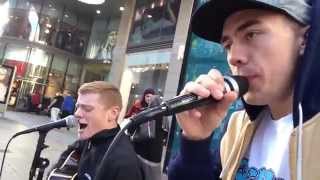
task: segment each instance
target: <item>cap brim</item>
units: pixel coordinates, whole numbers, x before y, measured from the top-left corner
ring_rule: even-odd
[[[227,18],[232,14],[237,11],[245,9],[253,9],[258,8],[271,9],[276,10],[277,8],[261,2],[246,0],[221,0],[219,1],[210,1],[201,6],[195,13],[192,18],[191,24],[192,32],[204,39],[215,42],[220,42],[221,37],[224,23]]]

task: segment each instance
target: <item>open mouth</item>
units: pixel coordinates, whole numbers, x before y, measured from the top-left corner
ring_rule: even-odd
[[[87,124],[79,123],[79,128],[82,129],[86,128],[87,126]]]

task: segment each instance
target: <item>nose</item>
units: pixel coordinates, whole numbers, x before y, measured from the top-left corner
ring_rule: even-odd
[[[78,119],[80,119],[82,117],[81,108],[77,108],[74,114],[74,116]]]
[[[238,67],[242,65],[247,63],[248,59],[247,58],[247,54],[246,47],[240,44],[235,42],[235,44],[234,42],[228,51],[227,54],[227,58],[230,65]]]

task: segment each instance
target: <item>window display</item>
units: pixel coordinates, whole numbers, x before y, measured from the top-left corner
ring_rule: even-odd
[[[135,14],[134,18],[131,32],[128,44],[128,48],[132,48],[138,46],[151,45],[149,44],[158,43],[172,41],[174,36],[179,10],[180,4],[180,0],[155,0],[151,1],[137,1],[135,10]]]

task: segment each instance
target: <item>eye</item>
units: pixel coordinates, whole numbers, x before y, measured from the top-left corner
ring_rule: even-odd
[[[228,51],[230,50],[232,43],[230,42],[224,42],[222,45],[225,50]]]
[[[88,107],[83,107],[83,110],[86,112],[91,112],[93,109],[94,108]]]
[[[257,31],[249,31],[249,32],[245,34],[246,41],[247,40],[252,40],[256,38],[259,34],[259,32]]]

